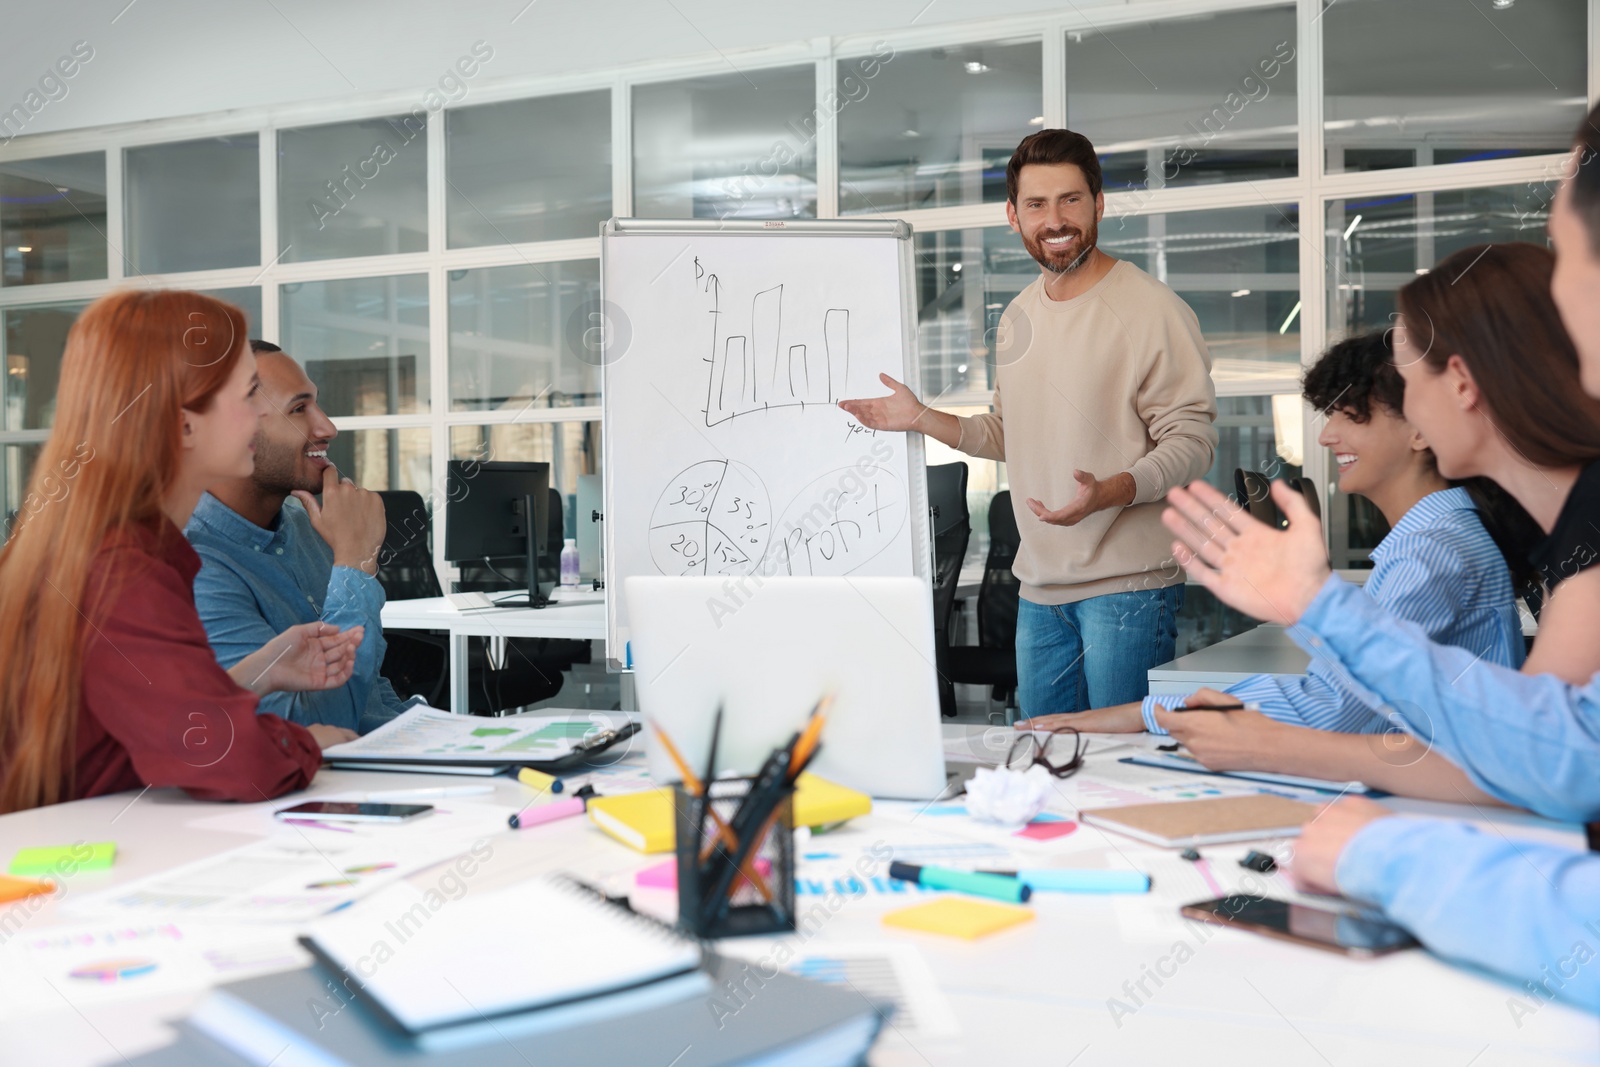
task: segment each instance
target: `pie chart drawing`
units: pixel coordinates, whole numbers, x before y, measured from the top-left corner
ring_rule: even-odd
[[[73,969],[68,975],[73,979],[97,982],[103,984],[107,984],[139,977],[157,970],[157,962],[147,959],[129,958],[92,962]]]
[[[651,559],[660,573],[672,576],[729,576],[753,574],[765,554],[772,526],[770,497],[760,477],[748,465],[730,460],[707,460],[688,467],[670,482],[659,498],[652,514],[649,533]]]

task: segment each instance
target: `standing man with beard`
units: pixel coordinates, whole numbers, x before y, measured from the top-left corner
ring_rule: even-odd
[[[1020,710],[1024,718],[1139,700],[1147,693],[1147,669],[1172,658],[1184,582],[1160,518],[1166,491],[1205,475],[1214,456],[1216,403],[1208,352],[1194,312],[1162,282],[1097,248],[1098,223],[1104,212],[1100,166],[1092,144],[1079,133],[1042,129],[1021,142],[1007,167],[1008,221],[1042,271],[1011,303],[1000,322],[993,412],[963,418],[927,407],[905,385],[883,375],[890,397],[840,402],[840,406],[870,429],[921,432],[969,455],[1006,462],[1022,542],[1013,569],[1021,584],[1016,644]]]
[[[347,628],[360,624],[366,629],[351,679],[341,688],[316,692],[277,693],[262,698],[257,709],[303,725],[325,724],[365,734],[421,700],[402,701],[379,671],[385,650],[380,614],[386,597],[375,575],[387,524],[381,497],[340,476],[327,459],[327,448],[338,432],[317,403],[317,389],[294,359],[266,341],[252,340],[261,390],[272,408],[256,436],[254,474],[214,486],[204,494],[184,532],[203,562],[194,584],[195,602],[218,661],[227,669],[285,627],[320,619]]]

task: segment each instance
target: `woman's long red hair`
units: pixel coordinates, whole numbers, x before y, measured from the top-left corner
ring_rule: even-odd
[[[247,322],[238,308],[194,291],[133,291],[110,294],[87,307],[69,333],[64,351],[52,434],[40,453],[9,540],[0,552],[0,814],[57,802],[73,797],[76,733],[81,707],[84,654],[100,613],[112,601],[113,589],[89,586],[93,561],[110,534],[134,524],[160,524],[164,495],[175,485],[181,467],[181,409],[203,412],[230,375],[247,343]]]

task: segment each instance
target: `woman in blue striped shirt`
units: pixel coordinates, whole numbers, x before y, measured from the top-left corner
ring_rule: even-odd
[[[1550,296],[1554,259],[1549,250],[1521,242],[1462,249],[1399,291],[1405,328],[1394,331],[1395,360],[1407,382],[1405,405],[1414,424],[1423,429],[1445,475],[1494,477],[1538,520],[1542,533],[1563,533],[1537,544],[1546,596],[1538,638],[1520,670],[1526,676],[1545,674],[1578,686],[1600,673],[1600,648],[1593,639],[1600,615],[1600,551],[1588,549],[1586,523],[1561,520],[1586,512],[1600,496],[1600,402],[1585,392],[1577,355]],[[1463,662],[1426,705],[1394,699],[1406,680],[1386,677],[1314,643],[1314,661],[1339,670],[1386,709],[1396,729],[1380,739],[1296,728],[1244,712],[1156,716],[1200,761],[1217,770],[1272,770],[1363,783],[1395,793],[1457,802],[1526,804],[1548,813],[1523,781],[1516,790],[1494,785],[1479,765],[1496,755],[1545,745],[1528,714],[1529,736],[1479,750],[1454,744],[1456,706],[1482,701],[1477,691],[1509,671],[1460,649],[1447,650]],[[1275,622],[1299,618],[1282,607],[1294,599],[1276,590],[1273,582],[1252,578],[1259,602],[1244,609]],[[1205,557],[1226,551],[1245,519],[1224,518],[1199,564],[1184,552],[1185,566],[1215,587]],[[1191,487],[1173,499],[1210,508],[1213,491]],[[1580,777],[1593,780],[1594,770],[1574,751],[1562,759]],[[1303,536],[1317,524],[1294,508],[1290,529]],[[1526,709],[1503,701],[1498,710],[1520,720]],[[1389,614],[1383,623],[1406,627],[1406,621]],[[1218,694],[1201,691],[1194,701],[1215,700]],[[1364,607],[1341,612],[1351,618],[1366,614]],[[1222,597],[1241,607],[1230,591]]]
[[[1341,491],[1366,496],[1381,511],[1392,530],[1372,552],[1374,569],[1365,586],[1366,593],[1393,614],[1421,625],[1434,640],[1467,649],[1487,661],[1517,668],[1523,661],[1524,645],[1507,562],[1516,560],[1527,573],[1526,552],[1539,533],[1530,516],[1491,482],[1451,483],[1441,476],[1425,440],[1403,415],[1404,382],[1393,364],[1386,333],[1351,338],[1332,347],[1304,376],[1303,395],[1327,420],[1318,442],[1335,453]],[[1377,733],[1388,725],[1368,693],[1335,664],[1315,659],[1304,676],[1257,675],[1231,686],[1224,701],[1253,703],[1263,715],[1284,723],[1346,733]],[[1166,733],[1155,721],[1154,706],[1182,706],[1182,699],[1166,696],[1087,712],[1038,717],[1018,727],[1049,728],[1066,725],[1089,731]],[[1486,507],[1505,553],[1480,520],[1479,502]]]

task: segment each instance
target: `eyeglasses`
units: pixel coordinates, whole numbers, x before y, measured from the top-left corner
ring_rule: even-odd
[[[1011,747],[1004,765],[1009,770],[1026,771],[1035,765],[1043,766],[1054,778],[1066,778],[1079,771],[1088,752],[1088,745],[1074,727],[1059,727],[1040,738],[1036,732],[1021,733]]]

